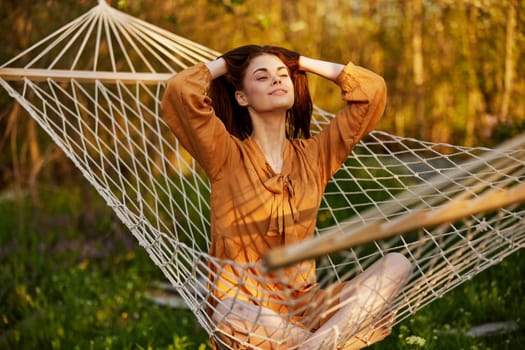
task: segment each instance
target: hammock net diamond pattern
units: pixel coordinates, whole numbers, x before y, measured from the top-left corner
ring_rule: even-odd
[[[209,245],[209,184],[200,168],[175,139],[161,117],[159,107],[166,80],[178,71],[196,63],[216,58],[219,53],[116,10],[101,2],[98,6],[48,36],[0,67],[0,85],[18,101],[60,147],[115,212],[186,302],[206,331],[212,335],[215,328],[207,313],[210,264],[219,268],[226,263],[207,254]],[[391,304],[399,322],[461,283],[524,246],[525,230],[523,197],[525,177],[525,137],[516,138],[494,149],[470,148],[400,137],[376,130],[360,142],[341,169],[328,184],[318,217],[317,236],[351,237],[355,231],[381,221],[383,230],[395,229],[393,235],[358,245],[347,245],[317,256],[318,281],[323,288],[353,278],[387,252],[401,252],[415,265],[411,278]],[[444,213],[475,204],[492,200],[497,207],[450,220]],[[315,108],[313,126],[315,133],[329,123],[334,114]],[[402,227],[406,221],[418,221],[419,215],[432,218],[428,227]],[[498,205],[500,197],[509,193],[518,197]]]

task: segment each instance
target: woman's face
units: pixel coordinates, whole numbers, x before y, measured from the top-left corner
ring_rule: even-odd
[[[293,106],[294,102],[294,87],[287,67],[277,56],[268,54],[263,54],[252,59],[245,72],[243,83],[243,89],[235,94],[237,100],[240,105],[252,110],[257,113],[261,113],[283,111],[285,112]]]

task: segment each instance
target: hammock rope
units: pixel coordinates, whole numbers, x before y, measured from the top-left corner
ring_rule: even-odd
[[[396,313],[395,325],[442,295],[525,245],[525,163],[525,136],[520,136],[494,149],[465,147],[427,142],[375,130],[360,143],[328,185],[319,211],[316,237],[300,246],[290,246],[268,253],[267,266],[260,262],[244,266],[209,256],[209,183],[196,163],[178,143],[160,116],[159,105],[167,78],[179,71],[198,62],[215,59],[219,53],[119,11],[100,1],[97,6],[0,66],[0,84],[40,125],[71,160],[126,226],[179,293],[205,330],[224,348],[232,347],[231,337],[238,346],[253,346],[254,340],[272,342],[277,346],[293,335],[285,326],[277,326],[280,337],[258,334],[254,323],[246,327],[242,338],[218,328],[208,312],[211,305],[210,274],[232,265],[247,271],[251,266],[263,271],[274,267],[274,278],[283,278],[282,266],[307,258],[316,257],[318,284],[327,289],[358,276],[382,257],[394,252],[403,253],[414,265],[410,279],[390,302],[390,310]],[[370,333],[371,321],[356,312],[353,326],[345,330],[334,328],[321,345],[326,348],[338,342],[353,341]],[[315,107],[312,131],[317,132],[329,123],[334,115]],[[304,320],[311,324],[333,309],[321,309]],[[261,308],[255,323],[270,317]],[[226,313],[240,319],[234,304]],[[291,320],[294,315],[282,315],[283,320]],[[238,299],[247,298],[239,290]],[[246,276],[254,280],[262,276]]]

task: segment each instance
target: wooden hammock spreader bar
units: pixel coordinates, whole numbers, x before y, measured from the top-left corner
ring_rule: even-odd
[[[423,209],[409,213],[391,221],[380,220],[366,224],[352,225],[352,231],[343,233],[338,229],[332,229],[321,235],[300,243],[273,249],[265,254],[264,263],[269,270],[285,267],[304,260],[312,259],[373,241],[387,238],[396,235],[410,232],[417,229],[432,227],[444,223],[453,222],[466,217],[486,212],[491,212],[518,203],[525,202],[525,182],[507,189],[497,189],[489,190],[478,197],[469,199],[453,199],[446,204],[432,209]]]
[[[0,77],[7,81],[21,81],[27,78],[32,81],[46,81],[50,79],[56,82],[68,82],[73,79],[79,82],[93,83],[97,81],[104,83],[114,83],[119,82],[127,84],[132,83],[155,84],[164,82],[176,73],[161,73],[127,72],[96,71],[44,69],[28,68],[0,68]]]

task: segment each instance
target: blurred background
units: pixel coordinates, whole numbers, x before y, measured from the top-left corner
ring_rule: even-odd
[[[349,59],[384,76],[389,90],[388,106],[378,129],[402,136],[466,146],[495,146],[525,130],[525,1],[465,0],[378,0],[364,1],[342,0],[261,1],[245,0],[122,0],[108,2],[113,7],[220,52],[248,43],[281,45],[311,57],[346,63]],[[71,348],[203,349],[209,346],[205,335],[187,310],[167,307],[147,295],[170,293],[158,284],[165,279],[114,215],[63,154],[19,105],[2,89],[0,100],[0,349]],[[388,341],[374,348],[420,348],[511,349],[525,346],[523,327],[524,307],[524,254],[519,252],[398,326]],[[0,4],[0,64],[5,62],[32,44],[97,5],[98,1],[78,0],[2,0]],[[339,88],[315,77],[309,77],[314,103],[325,110],[334,111],[341,106]],[[474,325],[499,321],[509,325],[503,334],[491,337],[470,337],[465,333]]]

